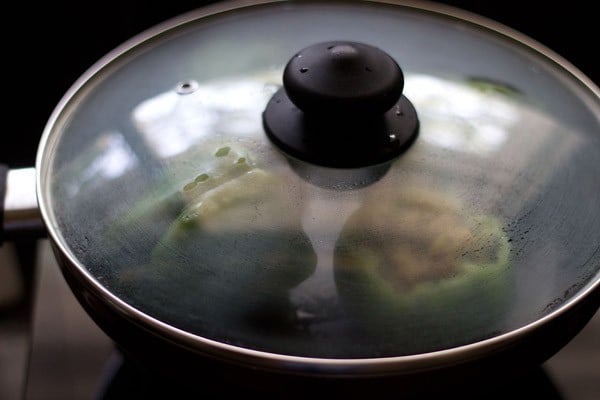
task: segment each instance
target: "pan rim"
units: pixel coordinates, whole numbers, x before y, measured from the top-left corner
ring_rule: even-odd
[[[222,359],[263,368],[293,372],[327,374],[338,376],[356,376],[401,374],[447,366],[489,354],[503,347],[516,342],[567,313],[595,291],[600,290],[600,270],[576,294],[546,315],[532,322],[502,334],[476,342],[447,349],[412,355],[356,359],[304,357],[272,353],[230,345],[193,334],[165,323],[135,308],[111,292],[94,278],[80,261],[74,257],[61,237],[60,228],[52,224],[52,211],[45,190],[48,172],[44,168],[53,153],[52,149],[56,144],[56,126],[72,98],[80,94],[86,83],[106,67],[124,54],[155,36],[194,20],[247,7],[287,2],[283,0],[259,0],[253,1],[233,0],[207,6],[188,12],[149,29],[127,41],[99,60],[79,78],[61,100],[53,112],[43,132],[36,158],[36,190],[41,213],[50,240],[69,266],[69,271],[62,271],[76,274],[94,294],[101,298],[121,315],[157,336],[178,344],[196,353],[212,355]],[[573,65],[562,57],[538,42],[502,24],[476,14],[449,6],[423,1],[405,0],[370,0],[366,2],[397,5],[435,13],[465,21],[492,31],[510,40],[517,41],[562,68],[596,98],[600,98],[600,89],[587,77]]]

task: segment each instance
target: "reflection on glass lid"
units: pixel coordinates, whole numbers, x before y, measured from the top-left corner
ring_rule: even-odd
[[[99,74],[68,108],[55,128],[44,189],[48,192],[52,217],[66,248],[101,285],[139,311],[175,327],[203,337],[251,349],[308,357],[355,358],[408,355],[455,347],[509,332],[550,313],[595,279],[599,272],[599,139],[597,114],[587,108],[590,98],[565,76],[557,77],[557,67],[500,36],[465,23],[404,7],[320,4],[284,6],[274,5],[211,17],[211,24],[193,23],[155,41],[150,51],[131,54],[104,76]],[[295,50],[340,35],[382,47],[402,65],[405,77],[404,93],[416,107],[421,126],[417,140],[406,153],[384,165],[357,169],[338,169],[315,166],[288,157],[271,143],[263,130],[262,113],[269,99],[281,86],[282,69]],[[409,38],[401,44],[391,37],[420,38],[430,44],[443,39],[455,56],[449,57]],[[309,16],[312,29],[304,35],[297,34]],[[377,21],[378,32],[355,21]],[[236,63],[221,58],[224,51],[236,53]],[[483,58],[464,63],[477,47]]]

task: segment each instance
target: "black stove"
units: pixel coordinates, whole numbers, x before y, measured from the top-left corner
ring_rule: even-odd
[[[319,385],[308,384],[300,393],[296,391],[274,390],[270,388],[231,384],[226,375],[218,379],[205,380],[201,375],[193,382],[183,383],[164,376],[133,360],[129,360],[116,350],[104,366],[104,371],[99,389],[95,395],[97,400],[138,399],[162,399],[213,398],[230,396],[269,399],[331,398],[362,399],[374,394],[372,388],[346,390],[342,384],[338,389],[329,388],[325,390]],[[461,382],[450,392],[457,398],[472,400],[479,399],[497,400],[535,397],[539,399],[552,400],[566,399],[543,366],[526,372],[517,378],[503,378],[492,384],[488,382],[481,384],[467,381]],[[425,393],[402,395],[401,399],[437,399],[443,394],[436,390],[432,390]],[[390,398],[397,397],[402,387],[377,388],[376,395]]]

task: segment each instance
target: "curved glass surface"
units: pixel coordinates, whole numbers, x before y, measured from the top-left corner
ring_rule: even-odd
[[[466,21],[413,8],[371,3],[279,3],[244,8],[193,20],[147,40],[102,67],[69,99],[50,132],[43,155],[42,193],[62,246],[107,290],[144,314],[196,335],[245,348],[289,355],[330,358],[364,358],[417,354],[464,345],[517,329],[555,310],[598,277],[600,266],[600,142],[598,97],[559,66],[516,41]],[[297,50],[324,40],[354,40],[380,47],[400,63],[406,78],[404,94],[415,104],[422,128],[413,147],[389,164],[362,169],[340,170],[312,166],[286,157],[265,137],[261,117],[266,103],[281,84],[282,69]]]

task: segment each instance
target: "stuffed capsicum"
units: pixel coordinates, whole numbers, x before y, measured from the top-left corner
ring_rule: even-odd
[[[186,328],[213,337],[225,338],[235,343],[237,337],[254,337],[259,342],[261,333],[289,329],[295,314],[288,297],[288,291],[308,277],[316,267],[316,255],[308,238],[302,229],[298,195],[284,174],[262,168],[254,162],[252,155],[239,146],[222,146],[212,150],[212,161],[182,185],[181,194],[185,205],[151,252],[149,269],[145,271],[147,286],[157,297],[155,312]]]
[[[360,323],[366,333],[379,343],[383,353],[390,351],[397,355],[426,352],[463,344],[490,336],[501,324],[511,299],[512,281],[509,268],[509,241],[499,218],[470,211],[465,205],[448,195],[428,189],[413,187],[402,188],[389,186],[369,193],[359,209],[349,218],[337,242],[335,252],[335,278],[339,294],[348,313]]]

